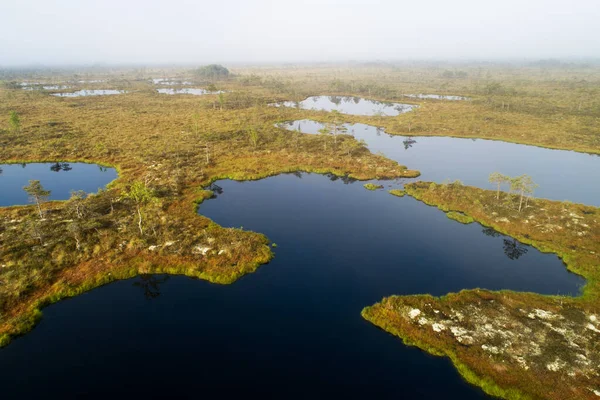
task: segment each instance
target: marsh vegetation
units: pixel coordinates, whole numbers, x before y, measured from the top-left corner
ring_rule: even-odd
[[[489,188],[488,177],[491,172],[498,170],[515,176],[525,174],[529,175],[539,185],[536,189],[536,194],[541,197],[558,200],[566,200],[600,206],[600,186],[587,184],[600,176],[600,158],[596,155],[540,148],[496,141],[441,137],[403,136],[389,134],[385,129],[376,126],[360,123],[344,123],[337,125],[337,132],[353,136],[359,143],[363,142],[371,152],[380,154],[421,171],[420,179],[442,183],[446,181],[459,179],[466,184],[483,188]],[[294,132],[322,135],[324,131],[332,133],[333,127],[326,117],[321,122],[307,119],[282,122],[278,126]],[[558,178],[561,184],[555,184]],[[510,187],[507,180],[506,189]]]
[[[584,205],[536,199],[523,208],[520,194],[479,189],[456,184],[438,185],[434,183],[420,182],[405,186],[407,193],[417,199],[446,211],[448,216],[462,223],[476,221],[496,232],[501,232],[519,240],[504,240],[504,249],[506,256],[515,261],[529,252],[520,243],[527,243],[542,251],[559,255],[568,269],[586,278],[587,282],[581,297],[548,296],[508,291],[466,290],[438,298],[428,295],[386,297],[382,302],[363,310],[363,317],[403,339],[405,343],[415,345],[433,354],[448,356],[468,381],[483,387],[488,394],[508,398],[594,398],[600,379],[596,366],[600,360],[598,349],[599,280],[598,275],[599,256],[597,252],[600,235],[599,208]],[[520,185],[528,179],[518,178]],[[500,175],[492,175],[504,182]]]
[[[394,293],[412,295],[388,298],[362,313],[367,319],[433,353],[449,355],[465,378],[497,396],[590,397],[600,388],[592,365],[597,365],[598,280],[596,276],[599,236],[597,223],[598,187],[589,184],[598,176],[598,157],[580,152],[600,154],[600,70],[594,66],[555,67],[490,65],[448,67],[373,64],[365,66],[271,67],[226,69],[215,65],[194,69],[130,69],[96,70],[83,74],[70,71],[1,71],[0,142],[3,186],[19,163],[48,162],[52,179],[33,176],[9,191],[32,197],[32,205],[0,208],[0,343],[4,345],[33,328],[44,306],[117,280],[143,276],[135,289],[154,299],[161,284],[153,274],[181,274],[225,285],[272,261],[262,272],[237,283],[245,288],[234,308],[219,300],[216,314],[225,315],[256,299],[257,309],[268,310],[265,323],[270,333],[276,323],[290,334],[315,328],[314,334],[297,340],[323,338],[322,331],[336,332],[325,345],[314,349],[337,349],[336,354],[354,354],[351,348],[377,346],[381,333],[356,318],[360,309]],[[69,184],[69,195],[43,201],[61,191],[51,186],[80,169],[78,161],[112,167],[120,173],[114,183],[97,184],[91,171],[83,176],[96,187],[89,189]],[[401,360],[410,353],[392,339],[379,349],[397,358],[377,358],[376,376],[384,376],[381,396],[397,394]],[[253,284],[271,288],[281,283],[280,306],[265,307]],[[464,398],[481,394],[453,379],[447,368],[443,387]],[[162,85],[174,93],[189,85],[218,94],[202,96],[161,96],[156,90]],[[337,378],[363,384],[349,357]],[[505,321],[520,332],[509,345],[497,338],[507,331],[497,323]],[[536,196],[586,202],[589,206],[536,199],[529,195],[536,182]],[[567,272],[557,256],[542,252],[558,253],[570,270],[588,279],[581,297],[576,297],[583,279]],[[539,338],[540,353],[531,358],[524,339]],[[328,315],[299,328],[297,315],[317,315]],[[466,333],[478,346],[457,343],[453,330]],[[368,187],[390,186],[390,192],[365,190],[355,180],[369,180]],[[21,90],[23,81],[53,87],[47,90]],[[339,341],[351,330],[365,335],[352,342]],[[549,331],[571,335],[579,350]],[[436,182],[403,184],[420,174]],[[440,299],[413,293],[443,294],[473,289]],[[447,215],[407,197],[404,193],[445,210]],[[490,188],[483,190],[456,183],[442,183],[449,179]],[[487,332],[474,328],[476,324],[493,325]],[[197,331],[194,344],[203,341],[202,331]],[[555,388],[558,378],[570,389]],[[415,308],[426,321],[411,317]],[[504,289],[539,293],[495,292]],[[461,322],[455,310],[470,317]],[[297,382],[290,370],[286,382]],[[287,131],[278,126],[292,120]],[[270,239],[278,243],[275,257]],[[308,306],[297,309],[301,297]],[[551,151],[543,147],[581,152]]]

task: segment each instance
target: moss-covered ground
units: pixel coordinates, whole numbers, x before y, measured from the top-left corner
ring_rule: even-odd
[[[450,215],[460,215],[459,222],[474,221],[546,252],[557,253],[569,270],[586,278],[587,282],[580,297],[552,296],[508,291],[466,290],[437,298],[429,295],[393,296],[363,310],[362,316],[387,331],[400,337],[408,344],[415,345],[433,354],[449,357],[466,380],[481,387],[489,394],[510,399],[530,398],[535,399],[597,398],[600,393],[600,209],[584,205],[538,199],[530,200],[522,212],[518,211],[519,196],[501,193],[499,200],[496,192],[454,184],[440,185],[424,181],[405,185],[407,194],[425,203],[439,208]]]

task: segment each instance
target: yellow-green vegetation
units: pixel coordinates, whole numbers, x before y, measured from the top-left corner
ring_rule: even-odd
[[[384,188],[383,187],[383,185],[380,185],[371,183],[367,183],[363,185],[365,189],[372,191],[373,191]]]
[[[274,126],[278,121],[298,118],[302,113],[297,110],[274,108],[266,104],[272,97],[259,88],[250,90],[232,80],[213,83],[219,88],[231,91],[221,96],[165,95],[157,93],[147,77],[137,78],[134,73],[125,78],[108,77],[109,82],[89,84],[88,88],[114,88],[128,90],[122,95],[69,98],[54,97],[45,91],[25,91],[8,83],[0,91],[0,163],[48,161],[82,161],[117,167],[120,177],[105,190],[93,195],[77,193],[67,202],[44,202],[38,206],[0,208],[0,344],[5,345],[14,337],[31,329],[39,317],[43,306],[109,282],[143,273],[183,274],[217,283],[231,283],[273,258],[268,241],[262,234],[235,229],[222,228],[196,212],[197,205],[213,193],[202,189],[218,179],[251,180],[291,171],[330,173],[364,180],[417,176],[418,172],[409,170],[395,162],[371,153],[351,136],[341,135],[324,149],[322,137],[285,131]],[[44,181],[31,189],[43,191]],[[74,89],[80,89],[83,84],[73,83]]]
[[[474,222],[474,219],[471,217],[462,213],[454,211],[450,211],[445,214],[448,218],[464,224],[469,224]]]
[[[418,172],[371,153],[350,135],[306,135],[274,127],[278,122],[307,119],[333,124],[358,122],[385,128],[386,133],[413,136],[433,135],[491,139],[600,154],[600,68],[596,66],[423,66],[372,64],[368,65],[273,68],[239,68],[226,72],[217,66],[196,70],[118,70],[86,76],[84,84],[68,73],[16,75],[0,70],[0,162],[82,161],[117,167],[120,178],[95,196],[77,195],[67,202],[50,202],[37,206],[0,208],[0,346],[33,327],[44,305],[118,279],[151,272],[182,274],[228,284],[273,258],[267,238],[257,233],[223,228],[197,213],[195,206],[212,194],[202,189],[219,179],[258,179],[284,172],[302,171],[334,174],[364,180],[418,176]],[[522,293],[471,290],[440,298],[428,296],[391,297],[363,311],[364,317],[407,341],[436,354],[449,356],[466,379],[483,387],[489,393],[511,398],[587,398],[600,394],[599,367],[598,242],[597,208],[538,200],[526,203],[520,213],[517,198],[496,199],[496,193],[456,185],[414,184],[405,186],[408,194],[465,218],[471,218],[548,252],[556,252],[572,270],[589,279],[582,298],[553,297]],[[395,117],[336,115],[327,112],[268,106],[284,100],[300,101],[311,95],[352,96],[420,105],[416,110]],[[22,80],[62,83],[69,79],[71,88],[53,92],[109,88],[127,91],[124,95],[59,99],[44,90],[23,91],[16,83]],[[203,96],[159,94],[149,78],[167,76],[221,93]],[[467,101],[423,100],[405,94],[467,95]]]
[[[395,196],[399,197],[403,197],[407,194],[406,193],[404,190],[400,189],[391,189],[393,190],[389,190],[389,193]]]
[[[600,68],[596,65],[514,65],[451,65],[419,66],[370,63],[365,65],[275,68],[238,68],[240,82],[249,87],[260,87],[291,100],[300,101],[311,95],[359,96],[374,99],[420,105],[416,112],[408,112],[395,117],[367,117],[345,116],[346,122],[360,122],[384,128],[386,133],[410,136],[447,136],[499,140],[559,149],[565,149],[600,154]],[[471,100],[455,101],[410,98],[404,94],[466,95]],[[321,113],[321,118],[309,117],[327,123],[327,113]]]
[[[556,253],[564,262],[569,270],[586,278],[587,282],[581,297],[549,296],[508,291],[467,290],[437,298],[429,295],[393,296],[363,310],[363,317],[391,333],[400,337],[408,344],[417,346],[433,354],[449,357],[468,381],[481,387],[489,394],[512,399],[596,399],[600,394],[600,209],[583,205],[539,199],[532,200],[519,212],[520,196],[479,189],[457,184],[439,185],[425,181],[404,185],[407,193],[419,200],[448,212],[459,213],[542,251]]]

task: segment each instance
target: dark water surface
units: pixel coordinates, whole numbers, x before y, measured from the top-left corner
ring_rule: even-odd
[[[360,318],[361,309],[393,294],[430,293],[437,295],[466,288],[514,289],[551,293],[576,293],[583,280],[567,271],[559,259],[484,229],[479,224],[463,225],[447,219],[442,212],[409,198],[397,198],[383,191],[366,191],[359,182],[349,184],[320,175],[282,175],[254,182],[217,181],[223,192],[215,199],[204,202],[198,210],[220,224],[263,232],[276,244],[274,261],[231,285],[221,286],[183,277],[148,276],[115,283],[46,308],[41,323],[31,332],[0,351],[0,378],[3,398],[97,398],[262,397],[270,398],[477,399],[485,397],[481,391],[463,382],[447,359],[433,357],[408,346]]]
[[[331,111],[336,110],[344,114],[371,116],[375,115],[390,116],[395,116],[412,110],[419,106],[414,105],[388,102],[383,102],[355,97],[331,96],[312,96],[300,102],[289,101],[273,104],[277,106],[293,107],[305,109]]]
[[[69,199],[71,190],[83,190],[89,193],[97,192],[99,188],[103,188],[117,177],[116,169],[99,166],[95,164],[77,163],[32,163],[30,164],[0,164],[0,207],[5,206],[28,204],[28,196],[22,188],[29,184],[29,180],[39,180],[44,188],[51,191],[50,200],[64,200]]]
[[[504,142],[478,139],[466,139],[446,137],[411,137],[386,134],[383,129],[368,125],[358,123],[344,125],[348,133],[366,142],[373,153],[382,152],[386,157],[395,160],[411,169],[415,169],[421,172],[420,180],[440,182],[459,179],[465,184],[486,189],[497,188],[488,182],[489,173],[496,172],[511,176],[529,174],[538,185],[534,196],[562,201],[566,200],[591,205],[600,206],[600,185],[589,183],[597,182],[600,175],[600,156],[563,150],[555,150]],[[324,124],[310,120],[301,120],[280,124],[284,128],[317,135]]]

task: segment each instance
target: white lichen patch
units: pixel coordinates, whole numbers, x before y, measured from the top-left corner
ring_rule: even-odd
[[[404,307],[403,313],[408,316],[407,320],[423,329],[431,327],[429,335],[434,333],[467,348],[493,358],[496,363],[501,362],[503,366],[526,370],[542,370],[561,373],[563,377],[570,379],[598,379],[600,375],[600,356],[597,345],[600,328],[597,314],[588,314],[559,306],[553,308],[527,307],[514,308],[505,306],[499,299],[488,299],[475,303],[470,303],[459,306],[445,307],[441,304],[424,305],[423,307]]]
[[[587,325],[587,329],[589,329],[597,333],[600,333],[600,329],[598,329],[592,324],[590,323]]]
[[[576,356],[577,358],[575,362],[583,366],[588,366],[591,364],[590,360],[588,360],[586,356],[578,353]]]
[[[500,354],[501,352],[501,351],[497,346],[493,346],[484,344],[480,346],[483,350],[489,352],[493,354]]]
[[[456,338],[459,343],[466,345],[471,345],[475,343],[475,341],[473,337],[468,335],[464,335]]]
[[[466,335],[468,332],[467,330],[461,327],[453,326],[450,329],[450,330],[455,337],[458,337]]]
[[[550,312],[543,310],[539,309],[535,309],[534,312],[537,317],[541,319],[548,320],[556,318],[557,316]]]
[[[564,368],[568,364],[559,358],[556,358],[554,362],[546,364],[546,369],[553,372],[557,372]]]
[[[203,256],[207,255],[208,252],[212,250],[212,248],[208,247],[201,246],[197,246],[194,248],[194,252],[202,254]]]
[[[527,370],[530,368],[526,361],[523,357],[519,356],[517,357],[513,357],[515,361],[519,364],[520,367],[526,370]]]
[[[421,314],[421,310],[414,308],[415,309],[411,309],[408,314],[409,318],[414,319],[420,315]]]

